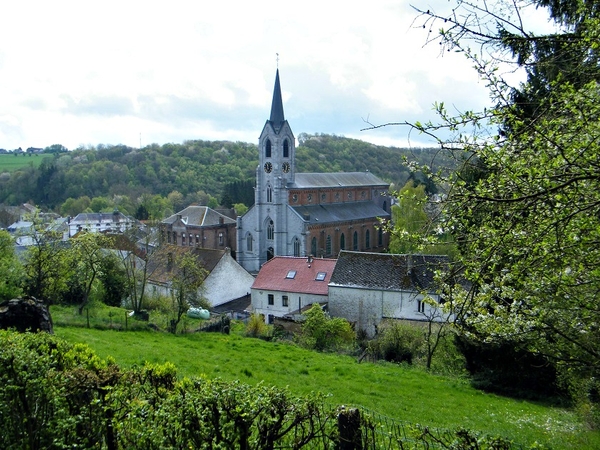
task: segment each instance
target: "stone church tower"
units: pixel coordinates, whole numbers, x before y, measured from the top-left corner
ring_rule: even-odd
[[[382,251],[387,247],[388,238],[383,236],[378,226],[380,219],[389,219],[390,200],[387,191],[389,185],[368,172],[322,174],[316,173],[297,173],[295,162],[295,137],[284,115],[279,74],[277,69],[270,116],[266,122],[260,135],[258,144],[259,162],[256,172],[255,203],[237,222],[237,262],[250,272],[257,273],[265,262],[274,256],[298,256],[337,257],[339,250]]]

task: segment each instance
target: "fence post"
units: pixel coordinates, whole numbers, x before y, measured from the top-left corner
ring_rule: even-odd
[[[340,409],[338,416],[338,425],[339,437],[338,450],[358,450],[362,449],[362,437],[360,411],[356,408],[352,408],[348,409]]]

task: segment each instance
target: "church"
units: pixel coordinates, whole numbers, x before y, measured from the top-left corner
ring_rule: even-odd
[[[380,227],[381,220],[390,220],[390,207],[389,184],[369,172],[305,173],[296,172],[295,149],[295,138],[284,113],[279,74],[277,68],[270,117],[266,122],[259,138],[259,164],[256,170],[255,203],[245,214],[237,219],[237,262],[250,272],[257,273],[265,262],[275,256],[331,257],[336,258],[340,250],[379,252],[387,250],[389,237]]]

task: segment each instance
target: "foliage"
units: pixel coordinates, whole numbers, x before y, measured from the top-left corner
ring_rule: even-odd
[[[200,290],[208,272],[198,263],[197,257],[187,251],[176,255],[173,259],[174,272],[171,281],[170,290],[172,302],[171,308],[172,320],[171,318],[170,332],[175,333],[183,315],[186,313],[190,306],[196,306],[201,298],[201,294]]]
[[[423,350],[425,344],[423,331],[417,326],[413,326],[396,322],[390,322],[380,328],[378,336],[368,344],[368,348],[372,356],[391,362],[412,364],[414,359],[416,359]]]
[[[21,285],[21,266],[15,254],[14,242],[8,231],[0,230],[0,301],[8,300],[19,296],[21,292],[20,283]]]
[[[43,301],[47,304],[59,303],[63,301],[63,297],[68,289],[68,281],[71,267],[68,257],[68,250],[62,239],[61,233],[50,230],[35,217],[32,232],[29,236],[34,244],[27,247],[23,260],[24,277],[23,284],[25,293]]]
[[[306,347],[320,351],[333,350],[338,350],[353,346],[355,339],[355,334],[347,320],[340,318],[331,318],[326,314],[317,302],[305,313],[305,320],[302,324],[302,333],[299,341]]]
[[[269,335],[271,331],[269,325],[266,324],[263,317],[257,313],[251,315],[246,326],[245,334],[250,337],[265,337]]]
[[[100,273],[98,277],[103,287],[103,292],[101,296],[101,301],[110,306],[120,306],[128,293],[128,279],[119,259],[115,254],[109,253],[101,260],[101,266]]]
[[[393,231],[391,232],[389,248],[390,253],[405,254],[419,252],[420,248],[419,244],[421,238],[425,235],[430,234],[427,229],[431,225],[424,208],[428,200],[424,184],[416,186],[412,180],[409,180],[397,194],[399,200],[398,204],[392,206],[392,215]]]
[[[599,254],[600,223],[598,163],[600,132],[600,69],[598,47],[600,32],[597,2],[537,0],[533,5],[547,8],[556,25],[555,32],[540,36],[524,28],[519,9],[525,2],[459,2],[449,15],[437,15],[431,11],[423,12],[425,26],[444,22],[438,38],[443,47],[460,51],[471,60],[489,88],[494,106],[479,113],[468,111],[455,116],[449,114],[442,103],[436,105],[442,124],[413,124],[418,130],[435,136],[443,128],[453,133],[449,139],[438,139],[443,148],[458,149],[464,166],[456,176],[445,180],[451,185],[444,213],[444,228],[453,231],[460,246],[464,274],[471,284],[469,290],[457,296],[455,305],[461,304],[459,322],[466,337],[486,344],[524,350],[549,360],[569,385],[586,385],[600,376],[600,345],[598,295],[600,284]],[[524,68],[528,81],[514,88],[499,74],[511,55],[515,66]],[[596,406],[592,397],[574,399],[588,402],[592,411]],[[483,53],[479,55],[468,46],[474,41]]]

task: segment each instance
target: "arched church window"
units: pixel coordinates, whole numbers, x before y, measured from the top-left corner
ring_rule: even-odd
[[[311,255],[316,256],[317,256],[317,238],[315,237],[313,237],[311,241]]]
[[[383,204],[383,210],[387,212],[387,201],[384,201]]]
[[[300,255],[300,242],[298,238],[294,238],[293,243],[293,253],[295,257],[299,257]]]
[[[267,139],[265,146],[265,157],[270,158],[272,155],[272,145],[270,139]]]
[[[358,235],[357,231],[354,231],[353,238],[353,250],[358,250]]]
[[[253,239],[251,234],[250,233],[247,235],[246,242],[246,249],[248,252],[252,252],[253,250]]]
[[[271,186],[269,184],[266,189],[266,201],[270,203],[273,201],[273,191]]]
[[[368,228],[365,233],[365,248],[370,248],[370,231]]]
[[[378,245],[381,246],[383,245],[383,229],[381,228],[379,228],[378,233]]]
[[[288,139],[285,139],[283,145],[283,156],[284,158],[288,158],[289,156],[289,143]]]
[[[332,251],[332,244],[331,235],[327,235],[326,242],[326,248],[325,253],[326,251],[326,255],[331,255]]]
[[[340,250],[345,250],[345,235],[343,232],[340,237]]]
[[[267,227],[267,239],[269,240],[273,240],[274,238],[274,224],[272,220],[270,220]]]

